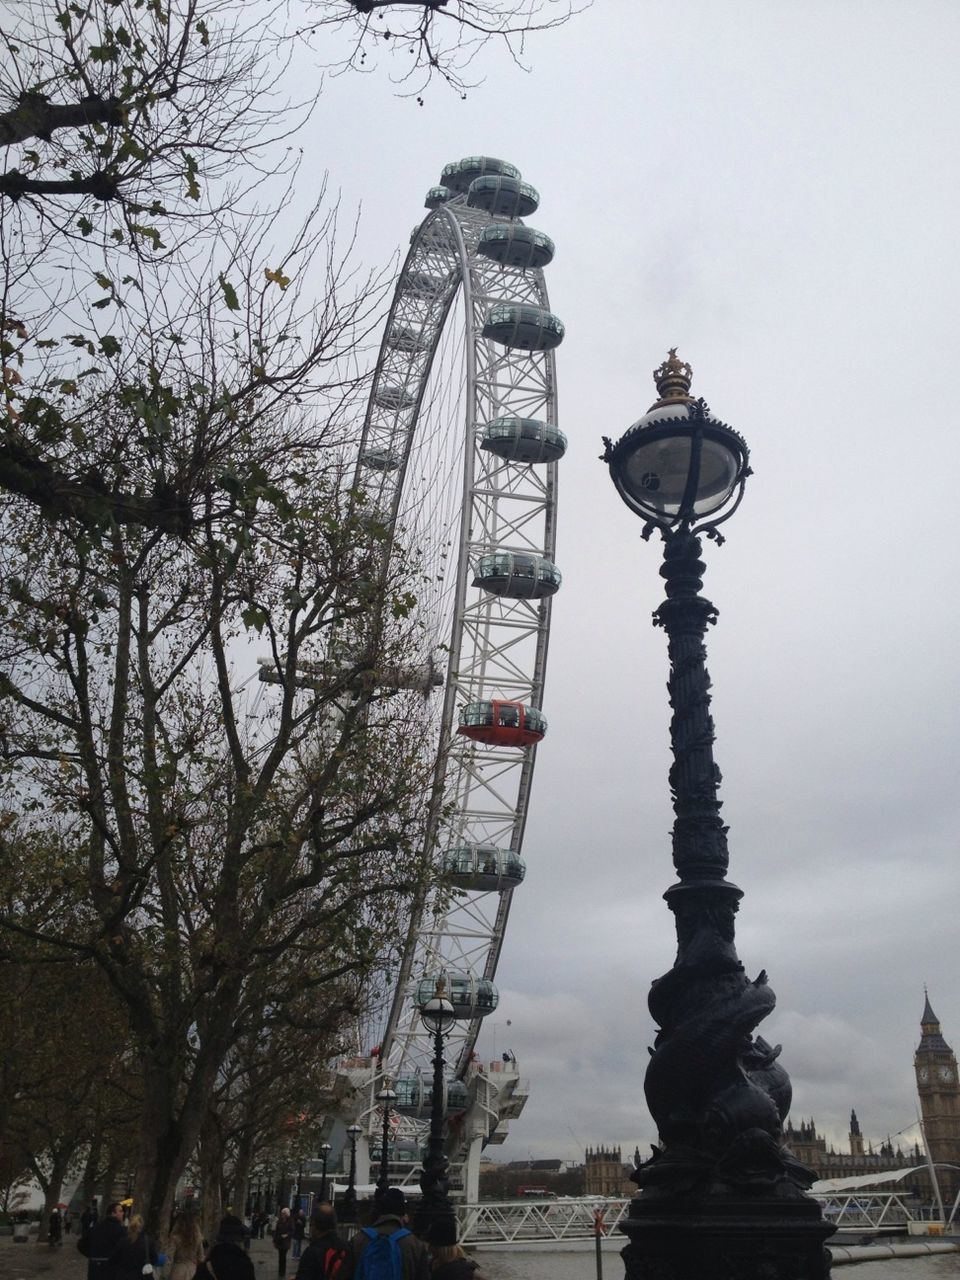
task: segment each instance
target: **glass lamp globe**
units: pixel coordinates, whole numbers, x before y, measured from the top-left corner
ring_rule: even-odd
[[[434,995],[420,1006],[421,1018],[427,1030],[434,1034],[445,1031],[455,1019],[456,1012],[452,1003],[446,996],[446,984],[445,979],[442,975],[436,982]]]
[[[731,516],[739,502],[745,479],[750,474],[747,444],[736,431],[712,416],[702,401],[695,401],[689,393],[692,377],[691,365],[679,360],[674,348],[654,375],[660,399],[613,445],[608,442],[606,457],[613,481],[625,503],[651,525],[667,530],[683,524],[709,529]]]

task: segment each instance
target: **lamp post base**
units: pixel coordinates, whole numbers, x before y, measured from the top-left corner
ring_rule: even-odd
[[[620,1228],[631,1240],[622,1251],[627,1280],[829,1280],[831,1259],[823,1244],[834,1228],[822,1220],[819,1205],[810,1199],[760,1202],[743,1198],[713,1199],[672,1204],[636,1197]]]

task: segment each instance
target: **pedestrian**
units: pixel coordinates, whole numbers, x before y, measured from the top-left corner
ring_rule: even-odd
[[[273,1242],[278,1254],[278,1279],[286,1276],[286,1268],[287,1254],[292,1244],[293,1226],[290,1211],[287,1207],[282,1207],[273,1234]]]
[[[51,1211],[48,1223],[48,1243],[50,1247],[54,1247],[62,1245],[62,1220],[59,1207],[55,1206]]]
[[[310,1240],[300,1259],[294,1280],[351,1280],[354,1268],[353,1253],[349,1246],[338,1233],[336,1214],[332,1205],[326,1202],[317,1205],[312,1215],[310,1225]]]
[[[390,1186],[380,1199],[378,1216],[373,1226],[364,1228],[354,1236],[352,1244],[355,1264],[354,1280],[430,1280],[430,1260],[426,1245],[409,1231],[405,1197],[400,1188]]]
[[[242,1220],[232,1214],[226,1214],[219,1224],[216,1240],[196,1271],[197,1280],[255,1280],[255,1268],[244,1246],[245,1230]]]
[[[80,1233],[81,1239],[87,1238],[92,1230],[97,1225],[98,1219],[98,1209],[96,1199],[92,1199],[80,1217]]]
[[[293,1226],[293,1235],[292,1256],[295,1260],[300,1258],[306,1233],[306,1222],[303,1210],[299,1209],[294,1217]]]
[[[151,1270],[158,1265],[158,1256],[153,1244],[144,1231],[144,1220],[140,1214],[131,1213],[125,1234],[125,1238],[120,1241],[111,1258],[114,1268],[114,1275],[110,1280],[143,1280],[147,1267]]]
[[[169,1255],[172,1261],[170,1280],[192,1280],[204,1258],[204,1249],[202,1233],[199,1223],[194,1214],[188,1211],[183,1211],[176,1216],[168,1238]]]
[[[427,1241],[431,1259],[431,1280],[485,1280],[479,1269],[479,1264],[467,1256],[457,1240],[457,1219],[453,1212],[434,1218],[430,1225]]]
[[[115,1280],[115,1265],[113,1259],[116,1250],[125,1239],[127,1234],[123,1225],[123,1207],[117,1202],[112,1202],[107,1205],[104,1217],[93,1225],[86,1236],[82,1236],[78,1245],[88,1258],[87,1280]]]
[[[65,1210],[63,1214],[63,1226],[65,1235],[70,1235],[72,1230],[73,1222],[73,1216],[69,1210]]]

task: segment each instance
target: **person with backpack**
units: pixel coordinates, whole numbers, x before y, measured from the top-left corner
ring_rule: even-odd
[[[354,1269],[354,1257],[350,1248],[337,1232],[337,1217],[332,1205],[321,1202],[314,1210],[310,1224],[310,1242],[300,1258],[296,1274],[293,1280],[352,1280]]]
[[[354,1262],[354,1280],[430,1280],[430,1261],[426,1246],[409,1229],[405,1197],[400,1188],[392,1187],[383,1192],[379,1204],[380,1214],[372,1227],[365,1227],[353,1237]]]

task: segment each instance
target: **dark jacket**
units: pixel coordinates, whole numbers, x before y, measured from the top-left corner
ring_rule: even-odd
[[[273,1234],[273,1241],[278,1250],[285,1252],[290,1249],[293,1229],[293,1222],[291,1217],[287,1216],[286,1218],[280,1217]]]
[[[85,1240],[86,1252],[88,1259],[88,1280],[115,1280],[116,1272],[114,1255],[119,1246],[127,1240],[126,1228],[114,1217],[106,1217],[91,1229]]]
[[[255,1280],[255,1268],[248,1252],[243,1246],[232,1242],[220,1241],[214,1244],[197,1270],[195,1280]]]
[[[430,1260],[426,1245],[417,1237],[411,1233],[398,1241],[402,1267],[402,1280],[430,1280]],[[374,1227],[380,1235],[390,1235],[405,1225],[399,1216],[385,1215],[375,1221]],[[360,1231],[353,1238],[355,1268],[364,1250],[371,1241],[364,1231]]]
[[[354,1268],[354,1255],[350,1245],[341,1238],[334,1229],[312,1239],[299,1260],[294,1280],[325,1280],[327,1273],[327,1253],[331,1250],[345,1250],[345,1256],[341,1264],[336,1270],[336,1280],[351,1280]]]
[[[113,1275],[114,1280],[143,1280],[143,1269],[148,1263],[157,1266],[157,1254],[153,1243],[145,1233],[141,1233],[135,1240],[125,1239],[119,1243],[111,1258],[114,1270]]]

